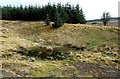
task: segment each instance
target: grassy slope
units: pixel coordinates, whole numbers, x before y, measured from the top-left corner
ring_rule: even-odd
[[[120,68],[119,63],[112,62],[112,60],[115,60],[119,58],[116,56],[108,55],[108,53],[98,52],[97,53],[89,52],[90,51],[80,53],[78,52],[72,52],[75,54],[73,60],[55,61],[48,61],[36,60],[35,62],[31,62],[24,60],[23,60],[22,56],[16,53],[15,50],[16,50],[21,46],[27,48],[41,44],[44,45],[52,45],[56,44],[61,45],[71,44],[79,47],[87,42],[90,43],[88,47],[89,47],[89,49],[97,47],[103,44],[106,44],[110,46],[117,47],[118,47],[118,33],[120,30],[120,29],[116,28],[107,27],[97,26],[86,25],[76,24],[66,24],[62,27],[58,29],[55,29],[50,26],[44,26],[44,23],[40,22],[29,22],[11,21],[3,21],[3,26],[5,33],[1,34],[0,37],[2,45],[1,52],[1,54],[3,57],[4,55],[2,64],[5,71],[3,70],[5,73],[11,73],[10,77],[11,76],[35,76],[73,76],[73,74],[77,75],[78,76],[106,76],[100,73],[102,72],[98,72],[98,75],[97,72],[96,71],[92,73],[93,72],[82,73],[75,64],[76,63],[80,61],[86,63],[95,63],[106,68],[107,69],[106,67],[109,66],[109,68],[118,69]],[[20,63],[17,62],[24,63],[19,67],[23,69],[22,70],[22,71],[20,69],[15,67],[17,66],[15,65]],[[8,64],[13,64],[14,68],[13,68],[10,66],[7,67],[9,68],[5,68],[6,65],[10,65]],[[80,58],[76,58],[76,54],[80,54]],[[26,72],[22,75],[20,75],[24,72],[21,72],[24,71]],[[14,59],[14,63],[9,61],[13,61]],[[94,66],[92,66],[93,68],[94,70]],[[79,62],[78,66],[80,64]],[[96,72],[96,75],[93,74],[95,74]],[[111,73],[114,74],[116,73]],[[112,75],[115,76],[117,75]],[[33,64],[33,68],[32,66]],[[74,74],[73,72],[74,70]]]
[[[28,23],[26,22],[18,22],[18,25],[17,23],[15,24],[16,23],[11,23],[11,26],[6,26],[8,27],[14,32],[12,33],[16,33],[21,37],[27,39],[28,39],[34,42],[35,41],[41,41],[38,39],[44,39],[46,41],[50,41],[56,43],[62,44],[71,43],[79,46],[80,45],[86,42],[88,42],[92,44],[93,43],[98,45],[102,43],[106,43],[111,45],[111,43],[114,44],[119,45],[117,44],[118,40],[118,34],[117,36],[118,29],[114,28],[101,27],[97,26],[86,25],[74,24],[66,24],[62,27],[58,29],[55,29],[50,26],[46,27],[45,28],[43,23],[35,22],[37,23],[33,22]]]

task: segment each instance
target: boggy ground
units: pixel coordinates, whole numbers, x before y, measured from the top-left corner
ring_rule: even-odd
[[[2,68],[0,69],[2,72],[3,77],[9,76],[20,77],[70,77],[74,77],[72,78],[79,77],[119,77],[120,66],[119,53],[119,44],[118,44],[120,29],[116,27],[114,28],[112,27],[87,25],[77,24],[64,24],[64,26],[60,28],[56,29],[52,28],[52,26],[45,26],[44,22],[38,22],[8,21],[0,21],[2,23],[2,27],[0,29],[0,42],[1,44],[0,53],[2,61],[0,63]],[[52,48],[52,51],[58,51],[56,52],[66,53],[71,52],[68,54],[71,54],[69,58],[61,60],[57,59],[54,60],[50,59],[39,59],[41,58],[35,56],[35,53],[37,56],[40,52],[45,53],[48,49],[47,50],[48,46]],[[29,56],[28,50],[34,50],[32,56]],[[22,54],[18,53],[19,49],[20,51],[21,49],[27,54]],[[36,51],[36,50],[38,51],[34,53],[35,50]]]

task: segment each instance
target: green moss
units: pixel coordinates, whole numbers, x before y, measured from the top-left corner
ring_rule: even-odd
[[[44,64],[41,64],[43,65],[35,69],[31,70],[30,74],[35,77],[42,77],[55,76],[59,76],[60,74],[60,72],[61,74],[64,69],[60,66],[62,65],[59,65],[51,63],[45,63],[44,61]]]

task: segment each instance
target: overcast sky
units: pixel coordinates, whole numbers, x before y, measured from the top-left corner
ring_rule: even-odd
[[[1,6],[9,4],[14,5],[22,5],[20,4],[24,5],[28,5],[30,4],[34,5],[35,4],[40,5],[44,5],[48,3],[49,2],[53,3],[53,2],[57,3],[60,2],[64,4],[65,3],[69,2],[70,4],[74,4],[74,5],[78,3],[79,3],[84,12],[85,15],[87,20],[95,19],[99,19],[101,16],[103,12],[110,12],[111,16],[114,17],[118,17],[118,3],[120,0],[0,0],[0,5],[3,5]]]

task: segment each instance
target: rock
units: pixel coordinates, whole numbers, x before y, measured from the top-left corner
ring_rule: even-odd
[[[30,62],[34,62],[35,60],[36,59],[32,57],[28,59]]]
[[[26,56],[23,55],[22,57],[21,55],[22,59],[26,59]]]
[[[65,63],[65,66],[69,66],[68,62],[66,65]]]
[[[22,77],[19,75],[17,75],[17,77]]]
[[[38,56],[40,56],[42,53],[43,52],[38,52]]]
[[[49,56],[50,55],[53,53],[53,47],[51,46],[47,46],[46,49],[46,53],[47,51]]]

